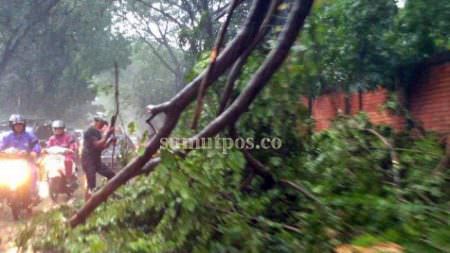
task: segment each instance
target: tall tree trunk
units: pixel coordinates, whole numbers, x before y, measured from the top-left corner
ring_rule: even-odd
[[[202,0],[200,1],[202,14],[202,19],[204,27],[203,28],[207,37],[205,39],[205,44],[203,49],[206,50],[211,49],[213,45],[215,36],[214,35],[214,29],[213,24],[212,17],[209,6],[209,1],[207,0]]]

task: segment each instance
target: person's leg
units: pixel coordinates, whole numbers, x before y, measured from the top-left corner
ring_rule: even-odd
[[[103,176],[109,179],[110,179],[115,176],[115,173],[107,166],[103,163],[100,163],[99,167],[98,165],[97,168],[97,172]]]
[[[95,165],[89,162],[85,161],[83,161],[82,164],[83,172],[84,170],[87,182],[87,186],[88,190],[93,191],[96,186],[96,174]]]

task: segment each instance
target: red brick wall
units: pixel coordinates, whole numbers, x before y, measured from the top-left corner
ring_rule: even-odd
[[[387,91],[381,88],[380,88],[373,91],[365,92],[360,95],[357,93],[350,94],[350,114],[357,114],[360,110],[360,103],[363,109],[368,115],[372,123],[379,124],[388,124],[397,129],[401,129],[403,125],[403,119],[390,113],[382,108],[389,95]],[[329,94],[323,95],[315,99],[313,103],[312,115],[315,120],[316,126],[316,130],[320,131],[330,127],[332,121],[339,113],[343,113],[345,110],[345,104],[344,95],[341,93],[331,93]]]
[[[450,133],[450,62],[433,67],[424,73],[418,81],[416,85],[412,87],[411,91],[409,94],[409,107],[410,111],[416,120],[420,121],[425,129],[426,129],[442,133]]]
[[[399,130],[403,129],[405,122],[403,118],[399,116],[394,114],[388,110],[384,108],[385,103],[389,98],[389,92],[384,89],[380,88],[374,91],[363,93],[363,109],[368,115],[371,122],[375,124],[383,124],[392,126],[394,129]]]
[[[314,118],[316,126],[316,130],[320,131],[329,127],[331,123],[332,119],[336,118],[337,112],[342,108],[341,101],[339,94],[326,94],[328,95],[323,95],[314,100],[312,104],[312,117]]]
[[[445,133],[450,132],[450,62],[432,67],[422,75],[416,84],[411,89],[409,96],[409,102],[408,106],[414,118],[420,122],[425,129]],[[388,91],[382,88],[364,93],[360,96],[356,93],[350,95],[350,113],[354,114],[360,111],[360,103],[362,106],[362,110],[367,113],[371,122],[375,124],[387,124],[398,130],[402,130],[405,124],[404,119],[382,108],[389,96]],[[332,120],[340,113],[344,112],[344,97],[342,93],[331,93],[320,96],[313,101],[312,116],[315,120],[316,124],[316,130],[320,131],[330,127]]]

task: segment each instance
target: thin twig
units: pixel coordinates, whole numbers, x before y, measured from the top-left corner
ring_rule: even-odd
[[[400,174],[399,176],[400,162],[399,157],[396,151],[395,150],[394,145],[387,139],[375,130],[371,128],[369,129],[363,129],[366,131],[372,134],[381,140],[385,146],[389,149],[390,153],[392,166],[394,183],[399,187],[400,185]]]

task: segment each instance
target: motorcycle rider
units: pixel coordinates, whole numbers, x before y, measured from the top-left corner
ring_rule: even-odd
[[[101,161],[101,154],[103,150],[107,148],[110,144],[115,142],[116,140],[112,135],[114,132],[114,128],[110,127],[107,127],[106,134],[102,135],[102,131],[108,124],[106,120],[102,116],[98,115],[94,118],[93,124],[84,132],[83,137],[83,148],[81,157],[82,163],[82,167],[85,173],[88,185],[88,190],[85,197],[86,199],[90,198],[90,197],[96,186],[96,173],[98,173],[109,179],[113,177],[116,174]]]
[[[9,119],[9,124],[11,131],[2,137],[0,141],[0,151],[3,151],[9,148],[14,148],[18,150],[20,154],[28,154],[32,159],[31,163],[32,185],[32,196],[34,203],[39,201],[37,186],[37,168],[34,162],[40,153],[41,152],[41,148],[39,144],[39,141],[35,135],[31,132],[26,131],[26,120],[19,114],[12,114]]]
[[[65,132],[65,125],[64,121],[60,120],[54,120],[52,124],[53,135],[48,139],[47,144],[48,148],[55,146],[66,148],[71,150],[65,153],[65,162],[64,160],[65,168],[65,179],[66,183],[70,183],[73,178],[73,169],[74,159],[78,149],[77,144],[73,137]]]

